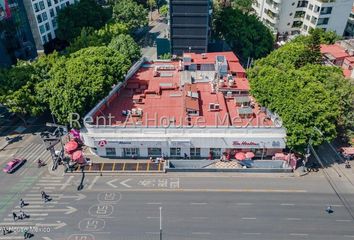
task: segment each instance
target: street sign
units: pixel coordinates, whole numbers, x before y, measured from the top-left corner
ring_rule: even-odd
[[[104,147],[107,143],[107,141],[105,140],[100,140],[98,143],[98,144],[100,147]]]

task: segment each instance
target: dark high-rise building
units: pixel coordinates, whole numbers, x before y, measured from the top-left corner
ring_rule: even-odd
[[[27,60],[34,59],[37,55],[36,49],[32,34],[26,14],[22,0],[0,0],[0,66],[9,66],[15,63],[17,59]]]
[[[170,0],[169,10],[170,18],[170,36],[171,50],[172,54],[181,56],[184,52],[207,53],[208,39],[210,27],[210,13],[211,11],[210,0]]]

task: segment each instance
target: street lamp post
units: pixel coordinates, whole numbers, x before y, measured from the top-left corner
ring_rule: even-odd
[[[160,240],[162,240],[162,208],[160,205],[159,209],[160,213]]]

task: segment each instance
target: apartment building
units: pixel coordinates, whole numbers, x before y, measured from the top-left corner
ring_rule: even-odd
[[[64,8],[78,0],[24,0],[25,10],[26,8],[27,15],[35,42],[37,51],[44,50],[43,45],[56,37],[57,22],[56,18],[59,11]]]
[[[353,0],[303,0],[299,1],[291,0],[255,0],[253,4],[254,11],[265,24],[271,28],[274,33],[295,35],[296,34],[307,34],[311,29],[318,28],[335,31],[339,35],[343,35],[347,23],[348,17],[351,11],[353,3]]]
[[[353,37],[354,35],[354,4],[353,2],[353,6],[350,14],[348,20],[345,30],[344,35],[346,37]]]

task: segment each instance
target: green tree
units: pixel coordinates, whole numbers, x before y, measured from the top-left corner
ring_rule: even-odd
[[[337,67],[331,67],[308,62],[299,68],[297,64],[300,60],[311,48],[309,45],[310,42],[318,43],[318,39],[311,40],[311,35],[286,44],[282,47],[274,51],[265,58],[256,61],[254,66],[248,70],[248,77],[250,81],[252,95],[255,97],[260,104],[279,114],[287,131],[287,145],[296,149],[302,151],[312,136],[314,146],[318,145],[324,140],[314,128],[316,126],[324,133],[325,139],[330,140],[336,137],[338,128],[347,128],[353,125],[353,87],[343,76],[342,70]],[[313,48],[317,51],[316,47]]]
[[[124,76],[131,64],[130,60],[116,50],[106,47],[89,47],[78,51],[72,54],[62,61],[60,61],[51,69],[52,78],[42,90],[48,92],[41,95],[49,96],[47,100],[51,111],[61,124],[68,124],[71,113],[77,113],[82,116],[100,100],[106,96],[111,89],[113,85],[119,81],[123,80]]]
[[[105,25],[105,24],[111,17],[111,10],[107,8],[106,9],[101,6],[94,0],[81,0],[76,3],[65,8],[59,11],[57,18],[58,24],[57,34],[58,38],[64,40],[71,41],[75,38],[80,35],[81,29],[85,27],[91,27],[95,29],[98,29]]]
[[[166,4],[162,6],[161,6],[159,10],[161,16],[166,17],[168,14],[169,8],[167,4]]]
[[[148,24],[148,13],[146,9],[141,5],[132,0],[120,0],[115,3],[115,4],[113,8],[113,17],[116,22],[123,23],[127,25],[130,30],[133,30],[144,26]]]
[[[232,0],[232,6],[239,9],[245,13],[247,13],[251,12],[253,8],[252,7],[253,0]]]
[[[245,63],[248,57],[256,59],[263,57],[270,53],[273,49],[274,39],[272,34],[266,26],[258,20],[256,16],[243,13],[241,10],[228,7],[216,10],[214,14],[213,27],[217,37],[224,39],[229,44],[232,49],[239,57],[241,61]]]
[[[121,34],[111,39],[113,40],[109,43],[108,47],[112,48],[116,50],[120,53],[129,58],[130,58],[131,62],[135,62],[136,61],[141,57],[141,53],[139,45],[138,45],[130,35],[125,34]]]

